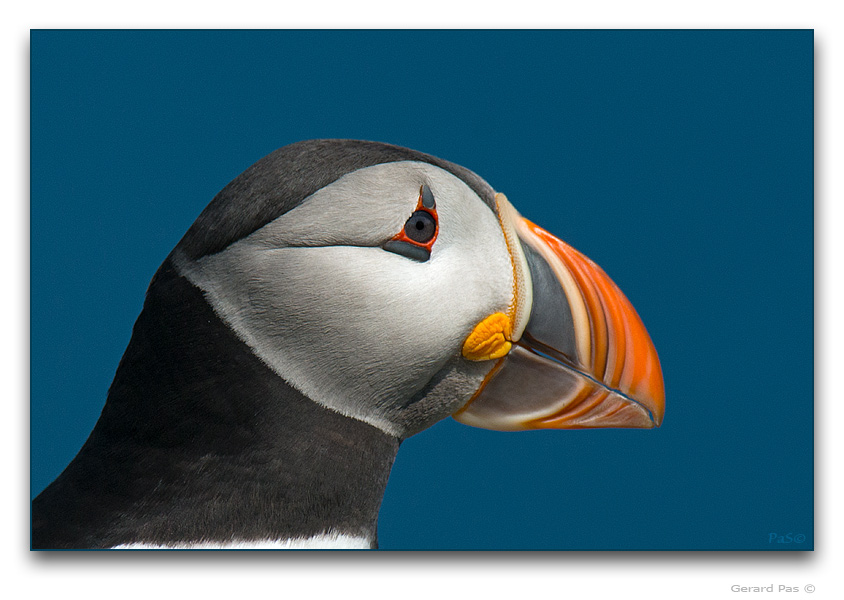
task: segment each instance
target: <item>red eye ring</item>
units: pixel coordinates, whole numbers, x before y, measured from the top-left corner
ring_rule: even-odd
[[[438,236],[439,228],[438,217],[434,200],[429,187],[423,184],[420,188],[417,205],[415,210],[402,229],[391,241],[403,242],[425,250],[430,253]],[[424,232],[424,229],[429,228],[432,221],[434,227],[433,234]],[[411,236],[426,240],[424,242],[412,238],[406,231],[411,227]]]

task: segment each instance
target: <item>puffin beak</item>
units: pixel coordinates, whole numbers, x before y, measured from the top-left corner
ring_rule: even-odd
[[[496,352],[479,355],[473,348],[491,346],[489,341],[481,345],[476,338],[488,336],[492,315],[477,326],[464,344],[463,355],[472,360],[494,360],[498,361],[470,401],[453,416],[458,422],[487,429],[504,430],[601,428],[606,427],[651,428],[660,426],[664,413],[664,384],[657,353],[644,325],[629,301],[603,270],[577,250],[519,215],[501,193],[497,197],[501,222],[514,264],[516,300],[497,336]]]

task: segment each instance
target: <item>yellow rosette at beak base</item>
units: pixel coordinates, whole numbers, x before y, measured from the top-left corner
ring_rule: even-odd
[[[477,324],[465,341],[462,348],[462,355],[469,360],[478,361],[498,359],[508,354],[512,346],[511,339],[511,323],[509,318],[501,312],[497,312],[490,315]]]

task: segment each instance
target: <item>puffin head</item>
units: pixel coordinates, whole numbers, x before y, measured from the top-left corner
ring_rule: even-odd
[[[469,170],[428,155],[386,144],[346,140],[316,140],[289,145],[258,161],[223,189],[210,203],[156,272],[95,428],[71,464],[32,502],[34,548],[269,547],[376,547],[378,510],[400,441],[449,416],[469,425],[500,430],[602,427],[655,427],[665,411],[662,376],[653,344],[629,302],[598,266],[558,239],[521,217],[506,198]]]
[[[381,143],[347,140],[312,140],[287,146],[258,161],[219,193],[170,254],[177,271],[199,289],[216,314],[268,368],[315,403],[402,440],[449,416],[469,425],[500,430],[552,428],[625,427],[651,428],[660,425],[664,410],[663,380],[655,349],[636,312],[618,288],[597,265],[559,239],[520,216],[510,202],[474,173],[454,164],[415,151]]]

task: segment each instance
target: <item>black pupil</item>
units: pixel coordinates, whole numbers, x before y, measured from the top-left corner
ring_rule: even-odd
[[[410,239],[418,243],[424,244],[430,241],[434,236],[436,229],[436,223],[433,217],[428,213],[424,211],[415,211],[405,225],[405,233]]]

